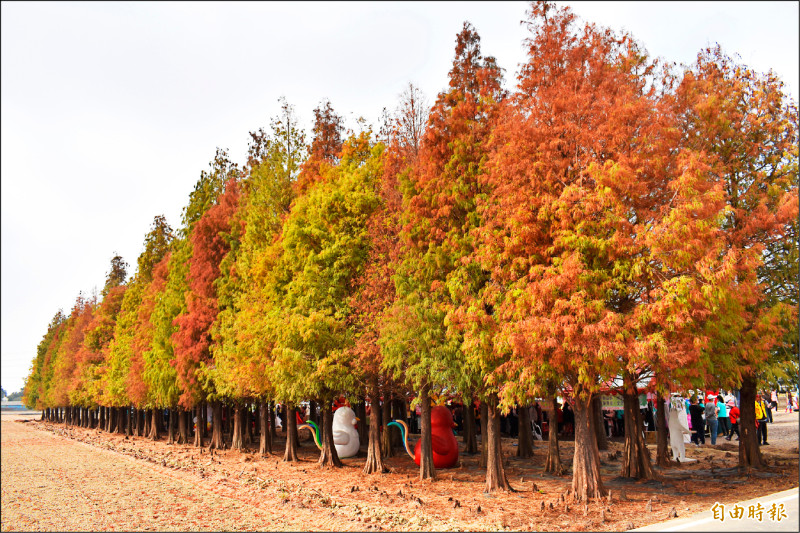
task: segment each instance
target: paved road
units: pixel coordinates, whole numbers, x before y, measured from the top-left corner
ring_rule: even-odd
[[[738,507],[743,509],[744,517],[738,520],[731,517],[730,513],[734,510],[734,506],[729,504],[724,506],[724,521],[719,519],[720,513],[716,518],[711,510],[687,517],[675,519],[632,530],[637,531],[688,532],[693,531],[707,532],[712,531],[740,532],[747,531],[759,532],[764,531],[778,532],[787,531],[796,532],[800,530],[800,523],[798,517],[800,502],[798,498],[798,488],[788,490],[758,498],[738,503]],[[782,505],[787,516],[779,521],[770,517],[768,512],[774,504],[777,511]],[[757,511],[759,503],[763,509],[761,522],[754,518],[748,518],[748,511],[752,505]]]

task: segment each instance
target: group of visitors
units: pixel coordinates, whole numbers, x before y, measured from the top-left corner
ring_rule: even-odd
[[[708,432],[712,445],[716,445],[717,436],[722,435],[729,441],[735,433],[739,439],[739,409],[736,403],[736,399],[729,393],[726,397],[721,390],[719,395],[709,394],[704,401],[694,394],[687,401],[687,411],[689,415],[689,426],[692,431],[691,442],[700,446],[705,444],[705,433]]]
[[[716,445],[717,435],[723,435],[729,442],[735,434],[738,441],[740,437],[739,428],[740,411],[735,398],[730,393],[726,396],[710,394],[703,400],[694,394],[687,401],[687,410],[689,414],[689,426],[692,431],[691,442],[696,445],[701,446],[705,444],[705,435],[708,431],[712,445]],[[765,400],[766,396],[764,393],[757,393],[755,401],[755,409],[757,438],[760,445],[769,445],[768,439],[767,425],[773,422],[772,410],[777,408],[777,395],[774,391],[770,401]]]

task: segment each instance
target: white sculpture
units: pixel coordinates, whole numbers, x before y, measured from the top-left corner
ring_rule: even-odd
[[[685,445],[691,433],[688,427],[688,423],[683,400],[680,396],[673,396],[670,402],[668,424],[670,436],[670,443],[673,455],[673,459],[681,463],[693,462],[697,459],[688,459],[685,455]]]
[[[339,407],[334,413],[332,425],[333,427],[333,437],[334,443],[337,453],[340,458],[345,458],[354,456],[358,453],[360,445],[359,436],[356,425],[358,420],[353,410],[348,407]]]

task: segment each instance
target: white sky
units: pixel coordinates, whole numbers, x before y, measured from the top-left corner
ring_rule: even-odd
[[[405,85],[411,80],[422,89],[431,104],[446,84],[456,37],[465,19],[473,23],[482,38],[482,53],[495,56],[512,86],[519,62],[524,62],[525,2],[358,3],[187,3],[2,2],[1,8],[2,236],[2,387],[9,393],[21,388],[47,324],[60,307],[68,314],[80,290],[87,294],[103,285],[113,252],[119,252],[133,269],[154,216],[163,213],[175,228],[199,174],[213,157],[216,147],[229,148],[234,161],[243,162],[250,131],[269,124],[282,94],[295,106],[304,126],[310,127],[313,108],[325,97],[349,122],[361,115],[374,124],[383,106],[393,110]],[[568,2],[582,18],[617,29],[628,29],[655,56],[679,63],[691,63],[701,48],[719,42],[727,52],[760,71],[775,70],[796,102],[798,85],[798,2]]]

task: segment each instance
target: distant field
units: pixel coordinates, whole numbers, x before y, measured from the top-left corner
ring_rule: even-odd
[[[3,412],[10,412],[24,414],[40,414],[42,411],[35,411],[27,409],[22,403],[21,401],[11,401],[5,402],[0,402],[0,410]]]

